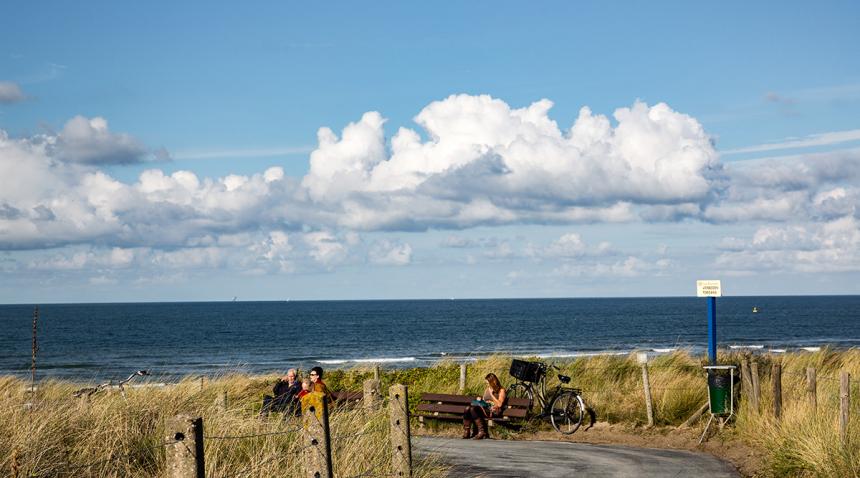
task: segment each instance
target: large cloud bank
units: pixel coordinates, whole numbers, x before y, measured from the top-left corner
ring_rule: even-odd
[[[384,117],[370,111],[338,133],[321,127],[318,146],[311,154],[308,175],[291,179],[277,166],[250,176],[201,177],[190,171],[147,170],[133,183],[120,182],[98,168],[104,164],[139,162],[151,152],[128,134],[111,132],[104,118],[73,117],[59,133],[16,139],[0,130],[0,249],[41,249],[83,244],[100,248],[100,254],[83,253],[36,263],[34,267],[63,264],[117,264],[116,260],[218,263],[217,247],[240,247],[252,252],[249,267],[262,262],[285,272],[293,269],[295,256],[300,253],[329,268],[347,259],[349,249],[363,244],[358,232],[469,228],[484,225],[698,220],[712,223],[812,221],[805,234],[813,243],[831,231],[856,230],[860,150],[753,162],[723,164],[699,121],[662,103],[650,106],[640,102],[616,110],[611,119],[583,107],[572,125],[561,128],[549,115],[552,102],[543,99],[521,109],[489,96],[456,95],[427,105],[414,119],[419,129],[401,128],[387,141]],[[409,264],[414,248],[394,239],[365,244],[367,262],[392,266]],[[572,235],[544,254],[588,257]],[[728,246],[720,260],[729,268],[746,260]],[[853,247],[853,238],[839,243]]]
[[[384,140],[383,119],[377,112],[366,113],[360,120],[347,126],[340,137],[326,127],[319,131],[319,147],[311,154],[310,171],[300,184],[309,201],[337,213],[339,225],[357,229],[451,227],[522,222],[544,222],[623,221],[632,219],[631,205],[671,205],[706,202],[720,169],[716,154],[706,133],[696,120],[660,104],[651,107],[639,102],[616,111],[614,128],[609,119],[583,108],[571,128],[562,130],[548,115],[552,102],[543,99],[523,109],[513,109],[502,101],[485,96],[460,95],[430,104],[414,118],[429,139],[425,140],[413,129],[401,128],[391,139],[389,149]]]
[[[712,192],[712,178],[720,171],[717,155],[698,121],[660,104],[651,107],[639,102],[615,112],[616,125],[585,107],[571,127],[562,131],[548,115],[551,104],[547,99],[516,110],[497,98],[460,95],[430,104],[414,118],[428,138],[424,141],[416,130],[401,128],[387,145],[381,115],[372,111],[345,127],[340,137],[326,127],[319,131],[319,147],[311,153],[309,173],[299,182],[286,177],[277,166],[256,175],[201,178],[187,170],[167,175],[158,169],[146,170],[133,185],[120,182],[91,166],[109,159],[138,157],[145,149],[128,135],[108,132],[104,119],[75,117],[54,137],[13,139],[0,134],[0,173],[11,180],[0,193],[0,246],[7,248],[39,248],[79,242],[124,246],[183,245],[200,235],[264,229],[333,228],[365,231],[471,227],[476,225],[533,222],[629,221],[635,217],[632,207],[705,203]]]

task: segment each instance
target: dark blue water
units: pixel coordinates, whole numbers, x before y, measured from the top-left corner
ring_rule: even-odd
[[[461,359],[499,352],[521,355],[571,356],[585,353],[642,349],[690,348],[698,352],[706,348],[707,322],[705,298],[631,298],[627,299],[522,299],[498,300],[372,301],[98,304],[61,304],[40,306],[38,375],[89,380],[123,377],[135,369],[148,369],[167,378],[189,373],[219,373],[234,370],[253,372],[277,370],[290,366],[348,367],[364,361],[383,362],[391,366],[424,366],[446,356]],[[761,345],[765,350],[827,345],[839,347],[860,347],[860,296],[820,296],[812,297],[727,297],[718,299],[718,338],[721,345]],[[30,366],[33,306],[3,304],[0,308],[0,374],[28,375]]]

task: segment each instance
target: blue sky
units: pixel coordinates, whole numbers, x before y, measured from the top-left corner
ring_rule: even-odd
[[[265,4],[162,2],[128,5],[13,2],[4,7],[0,28],[0,302],[248,299],[689,295],[697,278],[722,278],[728,294],[856,293],[860,267],[858,212],[860,165],[860,9],[855,2],[660,3],[558,2],[534,6],[513,2]]]

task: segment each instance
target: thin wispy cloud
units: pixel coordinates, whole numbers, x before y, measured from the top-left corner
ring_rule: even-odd
[[[850,83],[852,84],[832,85],[828,86],[802,89],[790,93],[790,96],[800,101],[847,101],[860,99],[860,83]]]
[[[784,96],[776,92],[768,92],[765,96],[765,101],[769,103],[776,103],[786,105],[794,105],[797,101],[793,98]]]
[[[49,62],[44,64],[39,71],[22,79],[21,84],[32,84],[48,82],[58,78],[62,76],[68,67],[65,65]]]
[[[833,145],[860,140],[860,129],[830,132],[810,135],[802,138],[788,138],[783,141],[721,151],[721,155],[728,155],[793,149]]]
[[[171,154],[171,157],[176,160],[203,159],[247,158],[268,157],[272,157],[297,154],[308,154],[314,150],[315,146],[294,146],[292,147],[282,147],[255,149],[229,149],[213,150],[181,151]]]

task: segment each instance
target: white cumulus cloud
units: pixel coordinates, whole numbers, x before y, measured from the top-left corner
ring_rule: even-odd
[[[55,138],[50,138],[53,148],[53,154],[61,160],[87,164],[128,164],[142,161],[148,149],[136,139],[127,133],[114,133],[109,130],[107,120],[101,117],[87,118],[79,115],[67,121]]]
[[[552,102],[542,99],[525,108],[512,108],[501,100],[485,96],[455,95],[428,105],[414,119],[428,137],[427,141],[415,130],[400,127],[386,148],[383,116],[373,111],[345,127],[340,137],[327,127],[319,130],[319,146],[311,155],[310,171],[301,182],[311,200],[343,211],[339,224],[356,229],[410,229],[432,227],[468,227],[479,224],[499,224],[523,222],[562,222],[623,221],[632,219],[630,205],[675,204],[706,201],[721,168],[708,135],[694,118],[676,112],[663,103],[652,106],[639,102],[614,112],[616,124],[584,107],[571,128],[562,130],[548,115]]]
[[[753,271],[785,271],[815,273],[820,272],[839,272],[860,271],[860,223],[853,215],[820,224],[792,225],[780,227],[772,226],[763,226],[757,229],[749,239],[731,237],[724,239],[723,245],[724,251],[716,258],[716,265],[724,270],[732,272]]]
[[[412,245],[385,238],[364,245],[357,233],[470,228],[487,225],[702,220],[713,223],[755,222],[759,229],[753,236],[727,239],[721,244],[719,265],[727,270],[789,258],[804,269],[852,267],[851,239],[860,200],[860,149],[721,163],[700,122],[663,104],[635,103],[607,117],[583,107],[573,124],[563,127],[550,117],[552,101],[542,99],[519,109],[490,96],[455,95],[427,105],[415,117],[416,129],[401,127],[386,141],[386,119],[378,112],[368,112],[339,131],[321,127],[318,146],[310,153],[310,171],[302,178],[292,178],[277,166],[255,173],[206,177],[191,171],[144,170],[134,181],[121,181],[98,168],[102,164],[138,161],[150,152],[129,134],[112,132],[103,118],[74,117],[56,134],[14,139],[0,129],[0,250],[67,248],[26,263],[33,270],[125,269],[132,266],[168,270],[232,267],[246,271],[289,272],[312,267],[329,269],[356,259],[379,265],[409,265],[415,252]],[[573,231],[541,245],[451,235],[442,242],[445,247],[483,249],[466,259],[556,261],[559,274],[606,273],[625,276],[665,271],[673,265],[668,258],[621,253],[607,243],[588,243]]]

